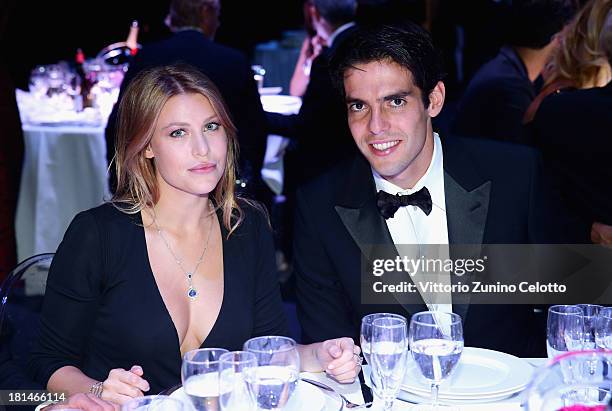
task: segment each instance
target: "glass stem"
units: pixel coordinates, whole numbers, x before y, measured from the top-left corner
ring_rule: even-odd
[[[439,387],[438,383],[433,383],[432,382],[431,387],[432,409],[437,410],[438,406],[438,399]]]

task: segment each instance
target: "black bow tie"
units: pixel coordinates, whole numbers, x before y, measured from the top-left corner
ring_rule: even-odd
[[[432,203],[431,196],[427,188],[425,187],[412,194],[406,195],[393,195],[381,190],[377,192],[377,205],[382,216],[386,219],[393,217],[396,211],[401,207],[411,205],[419,207],[428,216],[432,210]]]

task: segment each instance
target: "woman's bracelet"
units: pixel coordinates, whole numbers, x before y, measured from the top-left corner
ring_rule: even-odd
[[[90,393],[96,397],[99,398],[101,398],[103,390],[103,382],[95,382],[90,388],[89,393]]]

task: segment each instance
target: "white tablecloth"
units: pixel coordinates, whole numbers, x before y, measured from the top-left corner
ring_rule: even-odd
[[[281,194],[283,190],[283,185],[284,169],[283,158],[285,150],[289,143],[289,139],[285,137],[277,135],[268,135],[264,163],[261,172],[262,178],[273,192],[277,195]],[[301,106],[301,98],[287,95],[264,95],[260,97],[264,111],[285,114],[297,114]]]
[[[109,197],[104,126],[93,127],[60,125],[44,126],[24,125],[25,154],[16,219],[16,230],[18,257],[20,261],[32,255],[47,252],[55,252],[70,222],[78,212],[97,206]]]

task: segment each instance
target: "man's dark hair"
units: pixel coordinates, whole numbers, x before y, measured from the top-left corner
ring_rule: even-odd
[[[551,40],[576,13],[577,9],[575,0],[507,0],[502,9],[506,10],[501,14],[505,17],[502,24],[506,43],[511,46],[539,49],[547,45]]]
[[[344,98],[344,73],[359,64],[365,64],[376,61],[392,61],[409,71],[412,75],[414,83],[421,91],[422,97],[425,107],[429,107],[429,95],[439,81],[443,78],[442,66],[439,53],[435,50],[429,33],[414,23],[407,22],[402,24],[373,27],[360,27],[341,43],[333,55],[330,62],[330,71],[335,85]]]
[[[333,26],[339,26],[345,24],[354,20],[357,6],[356,0],[313,0],[313,4],[323,18]]]

